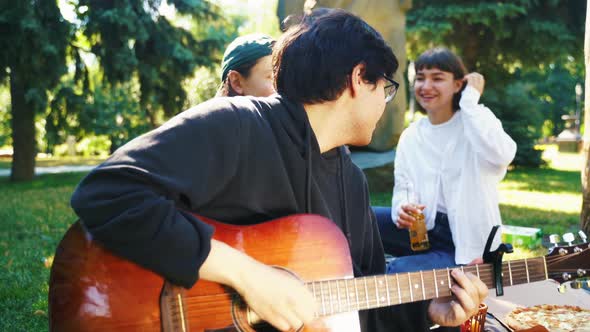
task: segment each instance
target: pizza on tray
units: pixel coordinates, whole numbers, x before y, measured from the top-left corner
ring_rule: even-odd
[[[508,325],[516,331],[531,328],[540,324],[552,332],[590,332],[590,310],[584,309],[577,306],[563,305],[551,305],[545,304],[543,305],[537,305],[529,307],[520,307],[513,310],[506,316],[505,321]]]

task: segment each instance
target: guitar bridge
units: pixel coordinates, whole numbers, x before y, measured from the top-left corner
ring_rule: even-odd
[[[162,332],[177,331],[185,332],[189,330],[188,324],[188,320],[185,314],[185,310],[184,295],[185,291],[183,287],[176,286],[168,282],[165,282],[160,296],[160,309],[162,328]]]

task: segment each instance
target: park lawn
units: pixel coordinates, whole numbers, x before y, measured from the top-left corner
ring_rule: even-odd
[[[36,167],[48,167],[68,165],[82,166],[89,165],[98,165],[107,158],[101,157],[46,157],[42,158],[36,158]],[[11,160],[8,158],[0,158],[0,169],[4,168],[9,169],[11,166]]]
[[[6,178],[0,178],[0,264],[0,331],[47,331],[47,300],[49,268],[56,246],[68,227],[76,218],[69,206],[70,195],[85,173],[68,173],[38,176],[33,182],[12,184]],[[509,171],[507,177],[501,184],[501,213],[506,224],[542,227],[545,233],[554,232],[562,233],[568,230],[577,228],[581,197],[579,164],[581,160],[580,155],[554,154],[550,166],[539,169],[517,169]],[[391,191],[392,182],[380,181],[374,183],[370,183],[372,205],[390,205]],[[517,249],[515,254],[507,255],[508,259],[542,255],[545,251],[541,249],[534,251]],[[391,176],[391,169],[380,168],[366,171],[370,174],[376,172]]]
[[[69,206],[69,199],[74,188],[84,175],[84,173],[69,173],[41,176],[28,183],[10,183],[7,178],[0,178],[0,323],[0,331],[44,331],[48,330],[47,301],[49,269],[44,263],[53,256],[56,246],[70,224],[75,221],[75,216]]]
[[[504,224],[541,228],[545,235],[556,233],[560,235],[573,231],[577,233],[580,225],[579,218],[582,201],[580,172],[583,161],[582,154],[566,153],[558,153],[555,147],[550,146],[543,155],[548,164],[538,169],[518,168],[510,170],[499,186],[500,196],[500,210]],[[378,191],[371,189],[372,205],[391,205],[391,186],[385,192],[381,183],[376,183],[372,186],[380,189]],[[509,255],[511,259],[541,255],[546,250],[542,249],[532,251],[517,249],[513,255]],[[391,172],[392,169],[383,168],[367,172]]]
[[[546,168],[522,170],[521,169],[510,171],[505,179],[500,185],[500,207],[504,223],[512,225],[540,227],[545,234],[557,233],[561,235],[566,232],[579,230],[579,218],[582,202],[582,193],[580,172],[582,161],[581,154],[561,154]]]

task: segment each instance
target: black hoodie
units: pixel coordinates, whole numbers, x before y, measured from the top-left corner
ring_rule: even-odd
[[[182,210],[191,211],[222,222],[237,224],[250,224],[297,213],[315,213],[333,220],[348,238],[356,277],[385,272],[384,254],[375,218],[369,206],[369,195],[365,178],[361,170],[353,164],[342,147],[321,154],[304,108],[277,95],[268,98],[239,97],[214,99],[181,113],[160,127],[133,140],[118,150],[105,162],[92,171],[79,185],[72,197],[71,204],[84,225],[94,238],[115,253],[158,273],[174,283],[190,288],[197,281],[199,268],[209,254],[213,228]],[[362,331],[413,331],[426,330],[426,301],[413,304],[360,312]]]

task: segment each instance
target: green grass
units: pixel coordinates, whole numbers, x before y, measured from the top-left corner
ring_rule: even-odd
[[[7,178],[0,178],[0,300],[0,331],[44,331],[48,330],[47,301],[49,269],[45,264],[46,259],[51,260],[57,245],[69,225],[75,221],[75,216],[69,206],[69,198],[75,186],[85,174],[73,173],[41,176],[29,183],[10,183]]]
[[[567,232],[579,230],[580,225],[579,218],[582,200],[580,172],[583,161],[582,154],[566,153],[559,153],[554,146],[549,146],[544,153],[544,158],[549,164],[539,169],[517,168],[509,171],[499,187],[500,195],[500,210],[504,224],[541,228],[545,235],[554,233],[562,235]],[[391,202],[391,196],[392,180],[387,180],[387,176],[392,177],[393,169],[391,165],[366,171],[371,192],[371,205],[389,206]],[[515,258],[539,255],[546,251],[543,249],[531,251],[518,249],[510,258]]]
[[[30,183],[10,183],[7,178],[0,178],[0,267],[0,331],[44,331],[48,330],[47,300],[49,268],[56,246],[66,230],[77,219],[69,206],[69,198],[76,185],[85,174],[81,173],[42,175]],[[576,229],[579,223],[578,218],[581,201],[580,174],[581,156],[572,154],[555,154],[549,150],[545,157],[552,162],[547,167],[540,169],[512,169],[500,186],[501,198],[501,213],[506,224],[541,227],[546,234],[552,232],[562,233],[567,230]],[[368,170],[372,205],[389,205],[391,201],[392,175],[393,170],[390,166]],[[517,249],[514,255],[506,255],[507,259],[544,255],[544,248],[533,251]],[[71,160],[52,159],[44,165],[59,165],[77,163],[86,163],[87,159]]]
[[[36,167],[46,167],[68,165],[74,165],[78,166],[85,165],[96,165],[100,163],[105,160],[105,158],[97,157],[50,157],[46,158],[37,158],[36,163]],[[11,168],[11,162],[10,158],[0,158],[0,168]]]
[[[512,225],[538,227],[542,229],[545,235],[554,233],[561,234],[579,229],[579,217],[582,203],[580,170],[583,162],[581,154],[565,153],[558,153],[553,149],[546,150],[544,156],[549,165],[539,169],[516,169],[508,172],[507,176],[500,185],[500,209],[504,223]]]

